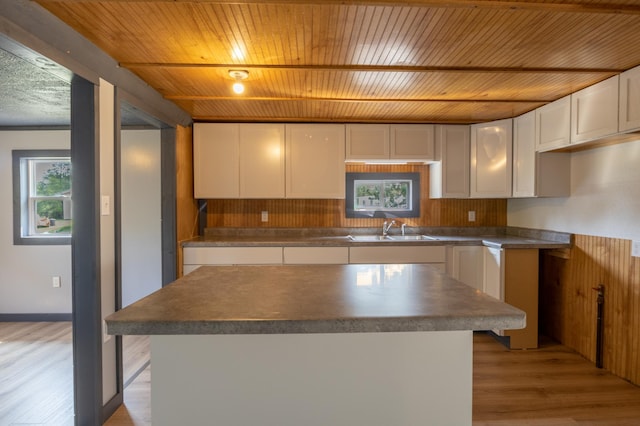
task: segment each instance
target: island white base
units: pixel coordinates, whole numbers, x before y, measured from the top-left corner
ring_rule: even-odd
[[[472,407],[472,331],[467,331],[326,334],[222,335],[155,335],[151,337],[152,393],[152,419],[154,426],[196,425],[327,426],[471,425]]]

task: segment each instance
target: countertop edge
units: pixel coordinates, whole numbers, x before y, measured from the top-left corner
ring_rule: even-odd
[[[164,322],[134,321],[114,321],[106,318],[108,333],[112,335],[203,335],[210,334],[214,335],[227,334],[306,334],[339,333],[367,333],[470,330],[477,331],[495,329],[523,329],[526,324],[526,314],[521,310],[521,314],[503,315],[496,317],[463,317],[395,318],[348,319],[315,320],[311,321],[301,320],[281,320],[273,321],[269,320],[207,321],[186,321]]]

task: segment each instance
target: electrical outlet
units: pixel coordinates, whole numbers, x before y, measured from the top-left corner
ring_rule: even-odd
[[[476,220],[476,212],[474,211],[468,211],[468,221],[471,222],[475,222]]]
[[[261,214],[261,221],[264,222],[268,222],[268,211],[262,211]]]
[[[632,257],[640,257],[640,240],[636,241],[635,239],[632,243],[631,253]]]
[[[54,288],[60,288],[61,286],[61,277],[59,276],[53,276],[52,279],[52,284]]]

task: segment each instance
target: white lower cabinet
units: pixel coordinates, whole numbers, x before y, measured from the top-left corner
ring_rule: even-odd
[[[283,264],[349,264],[349,247],[284,247],[283,252]]]
[[[483,246],[448,246],[447,251],[446,262],[447,274],[456,279],[480,291],[484,291],[482,271],[483,271]]]
[[[194,270],[203,265],[253,265],[276,264],[282,264],[283,260],[283,252],[282,247],[185,247],[183,251],[183,273],[186,274]]]
[[[445,272],[446,246],[389,246],[385,247],[375,246],[366,246],[364,247],[350,247],[350,254],[349,263],[376,264],[411,263],[425,263],[434,264],[441,272]]]
[[[426,263],[435,265],[440,271],[445,272],[446,246],[395,246],[375,247],[371,246],[361,247],[279,247],[185,247],[183,251],[183,274],[187,274],[204,265],[270,265],[293,264],[347,264],[352,263],[375,264]]]
[[[495,248],[485,247],[483,249],[483,287],[485,293],[499,300],[504,301],[504,262],[503,258],[504,250]]]

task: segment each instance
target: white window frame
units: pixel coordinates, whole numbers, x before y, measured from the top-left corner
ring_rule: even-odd
[[[67,245],[71,243],[71,234],[56,234],[36,233],[38,217],[35,210],[37,201],[53,199],[71,202],[71,196],[39,196],[31,195],[36,186],[33,181],[32,160],[65,161],[70,161],[70,150],[13,150],[13,179],[14,233],[14,245]]]

